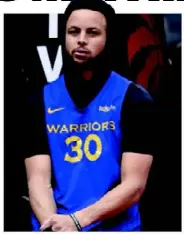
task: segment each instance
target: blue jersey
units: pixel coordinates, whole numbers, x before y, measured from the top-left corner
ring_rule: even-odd
[[[111,75],[102,89],[86,108],[79,110],[72,101],[65,85],[64,77],[62,76],[52,83],[48,84],[44,88],[45,119],[47,127],[48,137],[51,155],[51,159],[53,171],[55,177],[56,185],[53,189],[55,201],[58,208],[57,212],[60,214],[68,214],[73,213],[93,204],[121,182],[122,137],[123,139],[122,130],[120,127],[121,113],[122,106],[128,87],[131,82],[112,71]],[[130,208],[108,221],[98,222],[88,226],[83,229],[85,231],[93,230],[106,231],[130,231],[140,225],[140,217],[138,209],[138,203]],[[39,229],[39,225],[34,216],[32,221],[35,231]]]

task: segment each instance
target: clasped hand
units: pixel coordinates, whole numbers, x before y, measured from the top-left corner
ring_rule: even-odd
[[[55,232],[64,231],[77,231],[76,225],[75,224],[72,219],[69,215],[65,215],[55,214],[53,215],[41,225],[40,230],[41,231],[43,231],[48,228],[52,228],[50,229]]]

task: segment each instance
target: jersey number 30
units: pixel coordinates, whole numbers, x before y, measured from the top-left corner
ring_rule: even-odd
[[[95,161],[100,157],[102,150],[102,144],[100,139],[97,135],[93,134],[91,134],[87,136],[84,142],[84,145],[81,138],[77,136],[73,136],[66,139],[65,142],[68,146],[75,141],[76,145],[71,147],[72,152],[76,152],[77,155],[75,157],[71,157],[67,152],[64,160],[70,162],[70,163],[74,163],[79,162],[82,158],[84,153],[87,158],[91,161]],[[89,146],[91,141],[94,141],[96,145],[96,150],[94,154],[92,154],[89,150]]]

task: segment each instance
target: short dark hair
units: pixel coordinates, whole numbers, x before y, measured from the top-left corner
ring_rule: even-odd
[[[107,23],[107,27],[108,31],[111,31],[112,28],[114,23],[115,16],[115,12],[111,5],[110,5],[103,0],[72,0],[67,7],[64,13],[65,23],[66,24],[68,19],[73,11],[76,10],[83,9],[87,9],[100,12],[101,13],[105,16]]]
[[[98,11],[102,13],[109,22],[113,17],[114,19],[115,12],[111,5],[110,5],[103,0],[72,0],[67,7],[64,13],[65,17],[65,19],[66,21],[74,10],[85,9],[93,10],[94,11]]]

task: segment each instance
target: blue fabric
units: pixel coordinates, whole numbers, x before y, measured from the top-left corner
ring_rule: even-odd
[[[128,87],[131,82],[117,74],[112,72],[107,82],[100,92],[86,108],[82,110],[77,109],[70,97],[65,86],[63,75],[54,82],[47,85],[44,89],[45,114],[48,133],[48,138],[50,146],[52,166],[56,181],[56,186],[54,189],[54,196],[58,209],[58,214],[67,214],[75,212],[89,206],[97,201],[120,182],[120,167],[122,155],[121,148],[122,132],[120,128],[121,109]],[[99,222],[84,228],[83,231],[87,231],[95,229],[101,231],[125,231],[132,230],[140,224],[140,218],[137,204],[109,221]],[[34,230],[38,230],[39,226],[34,217]],[[51,110],[49,113],[49,107]]]

